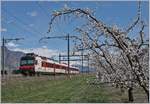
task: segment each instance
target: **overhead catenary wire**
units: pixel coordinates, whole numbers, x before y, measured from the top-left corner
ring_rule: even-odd
[[[29,31],[29,28],[23,27],[23,26],[18,24],[14,22],[11,23],[8,23],[11,25],[15,27],[16,27],[16,29],[20,30],[20,28],[23,32],[24,31],[28,33],[28,37],[32,35],[31,34],[34,36],[35,36],[38,34],[32,31]],[[3,21],[4,23],[8,24],[7,21]],[[11,32],[11,34],[14,34],[14,32]],[[24,38],[25,38],[25,37],[24,36]]]
[[[32,32],[28,30],[30,29],[22,27],[22,25],[19,25],[14,22],[10,23],[10,25],[12,25],[18,29],[19,31],[19,28],[22,29],[22,30],[34,35],[35,35],[35,32],[32,31]],[[3,22],[7,24],[6,20],[5,22],[4,20]]]
[[[5,11],[7,10],[3,8],[4,11],[8,13],[8,15],[12,16],[13,18],[25,26],[29,29],[38,34],[44,35],[42,33],[31,27],[30,28],[28,24],[27,24],[19,18],[14,15],[12,15],[14,14],[9,11]]]

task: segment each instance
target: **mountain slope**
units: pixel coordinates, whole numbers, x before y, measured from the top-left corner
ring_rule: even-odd
[[[12,51],[8,49],[5,47],[4,50],[4,57],[5,65],[5,69],[8,70],[8,69],[11,70],[17,69],[19,65],[20,59],[21,57],[25,55],[25,53],[17,51]]]

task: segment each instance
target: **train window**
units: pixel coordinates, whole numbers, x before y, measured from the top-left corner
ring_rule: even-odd
[[[54,65],[56,66],[54,67],[58,69],[60,67],[58,65]]]
[[[59,69],[61,67],[57,64],[55,64],[55,68]]]
[[[58,65],[58,69],[61,69],[61,67],[62,66]]]
[[[51,63],[47,63],[47,67],[51,67]]]
[[[35,62],[32,60],[27,60],[28,62],[28,64],[33,64]]]
[[[51,63],[49,63],[49,67],[53,68],[55,66]]]
[[[48,62],[46,66],[49,67],[50,67],[50,64]]]
[[[48,62],[46,66],[49,67],[49,63]]]
[[[54,64],[46,62],[42,62],[42,67],[49,67],[53,68],[54,66]]]

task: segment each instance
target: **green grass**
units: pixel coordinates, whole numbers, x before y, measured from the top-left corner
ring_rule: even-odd
[[[11,103],[57,103],[68,103],[66,102],[73,103],[94,103],[115,102],[123,102],[127,100],[127,97],[122,95],[121,94],[119,90],[112,87],[108,87],[100,85],[94,86],[96,85],[90,85],[86,83],[86,80],[92,78],[92,76],[74,76],[70,79],[69,79],[62,77],[58,79],[54,79],[46,77],[39,77],[41,78],[35,77],[25,78],[17,79],[13,79],[6,81],[6,83],[2,85],[1,98],[2,102]]]

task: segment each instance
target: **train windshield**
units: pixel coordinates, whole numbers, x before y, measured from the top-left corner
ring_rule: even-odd
[[[34,64],[34,60],[21,60],[21,63],[19,64],[24,65],[33,65]]]
[[[35,61],[35,58],[33,57],[22,57],[20,61],[20,65],[33,65]]]

